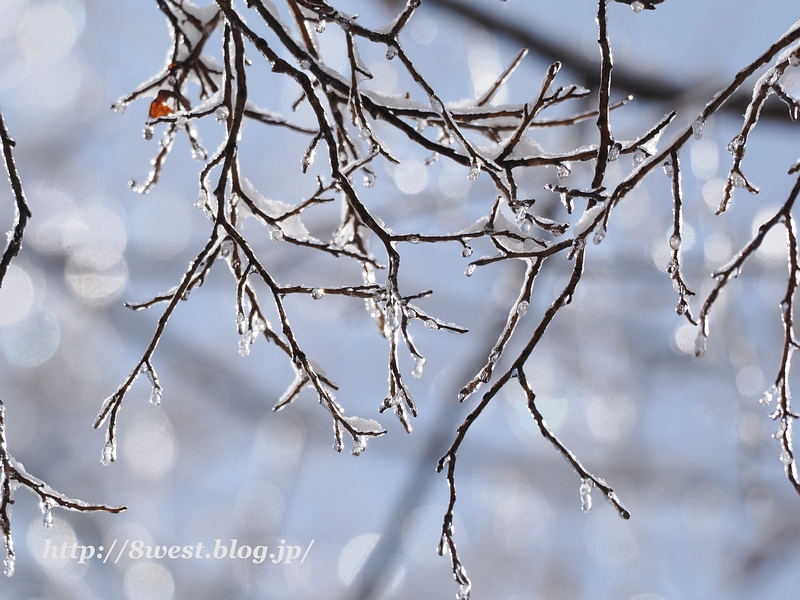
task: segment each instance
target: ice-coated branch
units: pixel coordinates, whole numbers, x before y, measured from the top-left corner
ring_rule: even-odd
[[[20,253],[24,231],[31,214],[13,157],[13,150],[15,143],[9,133],[1,109],[0,111],[0,142],[2,142],[2,149],[5,169],[15,200],[15,215],[12,230],[9,232],[6,247],[0,260],[0,287],[1,287],[10,263]]]

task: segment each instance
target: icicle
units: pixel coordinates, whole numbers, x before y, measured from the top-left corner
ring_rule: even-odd
[[[311,291],[311,296],[314,300],[318,300],[322,298],[325,294],[326,293],[324,289],[322,288],[313,288]]]
[[[465,275],[470,278],[474,273],[476,268],[476,264],[471,264],[469,265],[468,265],[465,271]]]
[[[481,170],[482,162],[479,158],[473,157],[471,161],[471,165],[468,174],[468,178],[471,182],[477,180],[480,175]]]
[[[42,511],[43,519],[43,526],[46,528],[51,528],[53,524],[53,518],[52,513],[53,503],[52,499],[48,498],[40,503],[40,507]]]
[[[162,393],[163,395],[163,389],[159,386],[154,385],[151,391],[151,394],[149,399],[150,403],[157,406],[161,403]]]
[[[415,378],[421,378],[423,374],[423,369],[426,361],[424,357],[419,356],[415,358],[415,365],[411,375]]]
[[[529,306],[529,305],[528,301],[522,300],[518,303],[516,311],[519,316],[523,317],[527,314]]]
[[[103,449],[101,457],[101,462],[103,466],[108,466],[115,461],[116,457],[116,448],[114,442],[107,442]]]
[[[364,437],[360,435],[355,435],[353,438],[353,445],[351,451],[351,455],[355,456],[359,456],[365,449],[366,445],[366,441]]]
[[[461,255],[465,258],[469,258],[473,253],[473,249],[469,246],[465,246],[462,251]]]
[[[697,140],[702,139],[703,133],[704,121],[698,119],[693,122],[692,127],[693,137]]]
[[[637,14],[641,13],[644,9],[645,8],[643,3],[639,1],[636,1],[630,4],[632,11]]]
[[[695,356],[699,358],[703,356],[706,350],[707,338],[706,334],[701,331],[697,336],[695,342],[694,348],[694,352]]]
[[[457,600],[470,600],[470,590],[471,586],[467,583],[461,583],[459,589],[457,596]]]
[[[593,485],[591,481],[587,479],[584,479],[581,485],[579,490],[581,499],[581,510],[586,513],[590,512],[592,508],[592,498],[591,493]]]
[[[4,562],[4,574],[8,577],[14,576],[15,566],[15,559],[13,555],[7,557]]]

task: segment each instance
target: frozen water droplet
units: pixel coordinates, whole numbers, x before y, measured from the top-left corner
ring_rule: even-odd
[[[762,404],[766,406],[770,404],[772,400],[778,392],[777,386],[773,384],[764,394],[759,401]],[[784,424],[784,422],[781,423]]]
[[[776,431],[772,437],[777,440],[779,440],[783,437],[786,432],[787,428],[787,423],[785,419],[782,419],[779,423],[778,427]]]
[[[590,512],[592,508],[592,498],[591,494],[592,488],[592,482],[589,480],[583,480],[579,490],[581,499],[581,510],[586,513]]]
[[[127,107],[127,104],[123,103],[117,103],[113,105],[112,104],[112,108],[116,114],[122,115],[125,111]]]
[[[663,168],[665,175],[671,178],[673,177],[674,173],[674,171],[672,163],[669,159],[663,163]]]
[[[694,347],[694,352],[695,356],[699,358],[703,356],[706,350],[707,341],[707,337],[705,333],[701,332],[696,336]]]
[[[519,316],[523,317],[527,314],[529,306],[529,305],[528,301],[522,300],[518,303],[516,311]]]
[[[476,264],[471,264],[469,265],[468,265],[465,271],[465,275],[470,278],[474,273],[476,268]]]
[[[490,354],[488,358],[488,362],[493,365],[497,363],[500,357],[500,353],[499,351],[495,349]]]
[[[8,577],[14,576],[15,566],[15,560],[13,556],[10,556],[4,560],[4,574]]]
[[[473,253],[473,249],[469,246],[465,246],[462,251],[461,256],[462,254],[462,257],[466,258],[470,257]]]
[[[621,145],[619,143],[615,143],[609,148],[607,160],[608,162],[612,162],[617,160],[620,154]]]
[[[491,378],[491,374],[489,369],[484,367],[479,373],[478,376],[478,380],[483,383],[487,383],[490,379]]]
[[[282,230],[276,226],[272,226],[270,229],[270,239],[275,243],[282,241],[284,236]]]
[[[520,231],[523,233],[527,233],[530,231],[531,227],[531,222],[527,220],[526,220],[521,223],[520,227]]]
[[[573,248],[575,252],[582,251],[585,246],[585,240],[582,238],[576,238],[573,243]]]
[[[441,101],[435,96],[431,95],[429,98],[430,105],[433,111],[438,114],[442,114],[444,112],[444,108]]]
[[[681,244],[681,238],[678,234],[673,234],[669,239],[669,243],[670,247],[674,250],[678,250],[680,248]]]
[[[789,59],[789,63],[791,67],[796,67],[800,66],[800,56],[799,58],[797,54],[792,54]]]
[[[154,386],[151,391],[150,399],[150,403],[157,406],[161,403],[162,393],[163,395],[163,388]]]
[[[698,119],[693,122],[692,127],[693,137],[697,140],[702,139],[703,133],[704,121]]]
[[[305,59],[300,59],[299,64],[300,68],[304,70],[308,70],[311,68],[311,64],[309,60]]]
[[[422,357],[415,357],[415,365],[412,371],[412,376],[416,378],[421,378],[423,374],[423,370],[426,360]]]
[[[316,32],[321,34],[325,31],[326,27],[326,21],[324,20],[320,20],[317,24],[315,28]]]
[[[104,446],[101,457],[101,462],[103,466],[108,466],[115,461],[116,457],[116,450],[115,445],[111,442],[109,442]]]
[[[143,131],[143,135],[146,140],[150,140],[153,138],[154,132],[154,126],[150,125],[146,125]]]
[[[593,243],[598,246],[603,240],[607,232],[606,227],[603,224],[595,233],[593,239]]]
[[[53,524],[53,520],[52,511],[53,505],[52,500],[48,498],[39,504],[42,511],[43,519],[43,526],[46,528],[51,528]]]
[[[215,118],[218,123],[222,124],[226,122],[228,118],[230,113],[228,107],[223,105],[217,108],[215,112]]]
[[[396,46],[392,45],[388,45],[387,48],[386,54],[386,58],[387,60],[391,60],[395,58],[396,57],[398,53],[398,49]]]
[[[468,173],[468,178],[471,182],[477,180],[480,175],[482,162],[477,158],[472,158],[470,169]]]
[[[439,327],[437,323],[432,319],[427,319],[425,322],[425,327],[430,330],[437,330]]]
[[[420,237],[416,235],[413,235],[409,236],[408,241],[412,244],[417,244],[421,243]]]
[[[741,174],[734,172],[730,177],[731,185],[735,188],[742,188],[746,187],[746,182],[744,178]]]
[[[457,595],[457,600],[470,600],[470,588],[471,588],[470,584],[462,583],[459,588],[459,591]],[[502,0],[500,1],[506,1]]]
[[[636,1],[630,4],[632,11],[637,14],[642,12],[645,8],[643,3],[639,1]]]
[[[632,159],[634,168],[644,162],[647,156],[646,152],[642,148],[637,148],[634,152]]]
[[[678,263],[676,260],[672,260],[668,263],[666,271],[670,274],[672,274],[676,272],[678,268]]]
[[[558,179],[566,179],[570,175],[570,171],[569,167],[564,164],[559,164],[557,168],[557,175]]]
[[[727,149],[729,153],[734,154],[739,151],[742,146],[743,140],[741,135],[736,135],[731,141],[728,145]]]
[[[186,126],[187,122],[188,122],[186,117],[182,115],[176,119],[176,123],[177,127],[182,128]]]
[[[417,313],[414,309],[410,307],[406,307],[405,312],[406,315],[408,319],[414,319],[417,317]]]
[[[785,465],[790,465],[793,461],[791,454],[787,448],[783,448],[780,455],[780,461]]]
[[[368,188],[372,188],[373,187],[375,182],[375,178],[373,174],[371,173],[365,173],[364,177],[363,178],[363,183],[364,187]]]
[[[364,437],[365,436],[357,435],[353,437],[353,445],[350,453],[354,456],[359,456],[365,449],[366,445],[366,441]]]
[[[311,291],[311,296],[314,300],[318,300],[322,298],[325,294],[326,293],[324,289],[322,288],[313,288]]]
[[[523,206],[518,209],[515,213],[515,222],[519,224],[520,223],[524,221],[527,213],[527,208]]]

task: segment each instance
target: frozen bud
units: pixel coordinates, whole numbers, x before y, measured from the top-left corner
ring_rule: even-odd
[[[215,117],[218,123],[222,124],[226,122],[228,118],[230,113],[228,107],[223,105],[217,108],[215,112]]]
[[[730,177],[731,185],[735,188],[742,188],[746,187],[746,182],[744,178],[741,174],[734,172]]]
[[[465,271],[465,275],[470,278],[474,273],[476,268],[476,264],[469,264]]]
[[[793,462],[793,458],[787,448],[783,448],[780,455],[780,459],[781,463],[788,466]]]
[[[143,131],[143,136],[146,140],[150,140],[153,138],[154,132],[154,126],[152,125],[146,125]]]
[[[592,499],[591,495],[592,487],[592,482],[589,480],[583,480],[579,490],[580,494],[581,502],[581,510],[586,513],[590,512],[592,508]]]
[[[693,122],[692,127],[693,137],[697,140],[702,139],[703,134],[704,120],[698,119]]]
[[[398,48],[394,45],[388,45],[387,48],[386,54],[386,58],[387,60],[391,60],[393,59],[397,56],[398,52]]]
[[[425,322],[425,327],[430,330],[437,330],[439,327],[435,320],[431,319],[427,319]]]
[[[633,12],[637,14],[642,12],[645,8],[643,3],[639,1],[636,1],[631,3],[631,8]]]
[[[416,378],[421,378],[423,374],[423,370],[426,360],[422,357],[415,357],[415,365],[412,371],[412,376]]]
[[[695,340],[694,349],[694,353],[697,358],[701,357],[705,354],[707,342],[707,338],[706,334],[701,331],[697,336]]]
[[[314,300],[318,300],[322,298],[325,294],[326,293],[324,289],[322,288],[313,288],[311,291],[311,296]]]
[[[517,314],[521,317],[523,317],[527,314],[529,306],[528,302],[524,300],[521,300],[518,304],[516,310]]]
[[[668,177],[672,178],[674,174],[674,171],[672,163],[669,159],[663,163],[663,168],[664,172]]]
[[[469,258],[473,253],[473,249],[469,246],[465,246],[462,251],[461,255],[465,258]]]
[[[634,168],[644,162],[647,156],[646,152],[642,148],[637,148],[634,152],[632,159]]]
[[[675,234],[669,238],[669,243],[670,247],[674,250],[678,250],[680,248],[681,242],[681,238],[679,235]]]

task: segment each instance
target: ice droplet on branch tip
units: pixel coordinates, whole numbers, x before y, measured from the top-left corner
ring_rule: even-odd
[[[42,511],[43,521],[43,526],[46,528],[51,528],[53,524],[53,520],[52,511],[53,505],[52,500],[48,498],[40,503],[40,507]]]
[[[109,466],[115,460],[116,456],[116,450],[114,445],[112,442],[108,442],[104,447],[101,456],[101,464],[104,466]]]
[[[694,351],[695,356],[699,358],[705,354],[707,342],[707,337],[705,333],[701,332],[697,336],[695,340]]]
[[[468,173],[468,178],[471,182],[477,180],[480,175],[481,169],[481,162],[478,158],[473,158],[471,164],[470,169]]]
[[[634,1],[636,2],[631,3],[631,9],[632,9],[634,13],[638,14],[642,12],[645,8],[643,3],[639,1]]]
[[[581,510],[586,513],[590,512],[592,508],[592,499],[591,495],[592,485],[591,481],[587,480],[583,480],[579,490],[581,499]]]
[[[462,251],[461,255],[465,258],[469,258],[473,253],[473,249],[469,246],[465,246]]]
[[[603,224],[595,233],[593,237],[593,243],[598,246],[603,240],[606,235],[607,231],[606,227]]]
[[[788,466],[793,462],[793,458],[787,448],[783,448],[780,455],[780,459],[781,463]]]
[[[143,137],[148,141],[152,139],[154,134],[154,126],[152,125],[146,125],[143,131]]]
[[[465,275],[470,278],[474,273],[476,268],[476,264],[471,264],[469,265],[468,265],[465,271]]]
[[[4,574],[8,577],[14,576],[15,566],[15,560],[13,556],[10,556],[4,560]]]
[[[399,50],[396,46],[392,44],[387,46],[386,57],[387,60],[393,60],[397,55]]]
[[[412,371],[412,376],[418,379],[422,377],[423,373],[423,369],[426,361],[424,357],[415,357],[415,365]]]
[[[315,31],[320,34],[324,32],[326,27],[326,21],[324,20],[320,20],[317,24],[315,28]]]
[[[326,293],[324,289],[322,288],[313,288],[311,291],[311,296],[314,300],[318,300],[322,298],[325,294]]]
[[[229,116],[229,111],[228,107],[223,105],[217,108],[215,112],[215,118],[218,123],[222,124],[226,122]]]

